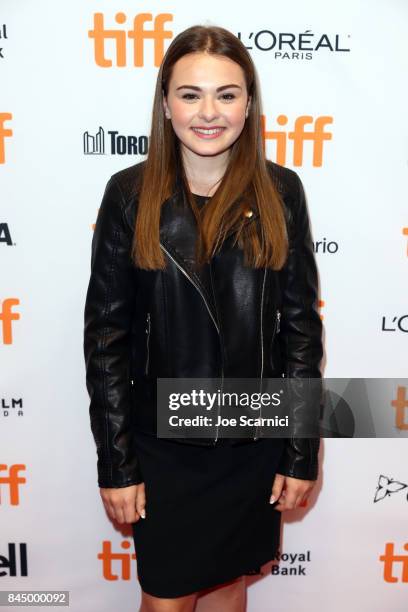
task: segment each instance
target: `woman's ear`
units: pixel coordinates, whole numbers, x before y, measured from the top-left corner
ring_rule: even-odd
[[[171,117],[171,115],[168,107],[167,104],[165,97],[163,97],[163,105],[165,116],[166,118],[170,119]]]
[[[251,96],[249,96],[246,109],[245,116],[247,118],[249,113],[249,109],[251,104]]]

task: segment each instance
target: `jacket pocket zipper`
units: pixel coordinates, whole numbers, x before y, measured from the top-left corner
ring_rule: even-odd
[[[263,318],[264,298],[264,294],[265,284],[267,273],[266,267],[264,270],[262,288],[261,300],[260,321],[261,339],[260,337],[261,353],[261,369],[260,373],[261,387],[262,383],[264,364],[264,350],[263,327]],[[257,425],[255,430],[255,434],[253,437],[253,441],[257,440],[260,436],[257,435],[259,431],[259,425]],[[262,413],[262,406],[258,415],[261,417]]]
[[[280,327],[281,313],[279,309],[277,309],[276,312],[276,318],[275,331],[273,336],[272,341],[273,342],[275,335],[279,333],[280,331]],[[281,372],[281,377],[285,378],[286,375],[285,372]]]
[[[276,314],[276,333],[279,333],[280,331],[280,325],[281,313],[279,309],[277,309]]]
[[[145,376],[149,375],[148,374],[149,366],[149,355],[150,349],[149,345],[150,339],[150,334],[151,326],[150,313],[147,313],[146,321],[147,325],[146,330],[146,357],[145,372]]]

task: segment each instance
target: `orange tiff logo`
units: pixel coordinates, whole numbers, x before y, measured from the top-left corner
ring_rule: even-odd
[[[7,485],[9,494],[10,505],[19,505],[19,484],[26,484],[26,479],[18,475],[19,472],[26,469],[25,464],[16,464],[8,466],[5,464],[0,464],[0,506],[3,502],[4,485]],[[8,472],[6,476],[1,475],[4,471]]]
[[[384,554],[379,556],[379,560],[384,563],[384,571],[383,576],[385,581],[390,583],[403,582],[408,582],[408,553],[398,555],[394,553],[394,542],[386,542]],[[397,563],[401,564],[398,577],[393,574],[395,567]],[[408,551],[408,543],[405,543],[403,547],[405,551]]]
[[[310,141],[312,144],[312,165],[319,168],[323,163],[323,148],[324,142],[332,139],[332,134],[325,131],[325,126],[333,123],[333,117],[327,116],[314,117],[307,115],[300,116],[295,119],[294,127],[292,131],[276,129],[266,129],[266,117],[262,115],[261,120],[263,139],[265,148],[267,140],[273,140],[276,144],[276,162],[281,165],[286,165],[287,161],[287,149],[288,141],[293,141],[293,149],[292,162],[294,166],[302,166],[305,145],[305,141]],[[279,115],[276,120],[278,126],[286,126],[289,118],[285,115]],[[306,132],[306,126],[311,126]]]
[[[102,541],[102,552],[97,555],[98,559],[102,560],[102,571],[104,579],[111,581],[115,581],[119,579],[126,580],[130,580],[131,574],[131,560],[136,558],[136,554],[128,552],[120,553],[116,553],[112,552],[112,544],[109,540]],[[119,561],[120,574],[113,573],[112,561]],[[129,550],[131,545],[131,541],[123,540],[120,547],[125,550]]]
[[[144,52],[146,39],[152,39],[154,47],[154,66],[159,67],[164,55],[164,40],[173,38],[173,32],[164,29],[164,24],[173,20],[173,14],[163,13],[154,16],[150,13],[138,13],[133,20],[133,28],[128,30],[124,29],[105,29],[104,17],[103,13],[94,13],[94,28],[88,31],[88,37],[94,40],[94,55],[96,64],[101,67],[112,67],[112,59],[106,57],[107,40],[113,41],[113,56],[118,67],[127,67],[127,38],[131,39],[133,50],[133,66],[138,67],[143,67],[145,63]],[[118,12],[115,16],[116,23],[122,25],[126,23],[127,18],[124,12]],[[153,22],[153,29],[144,29],[147,22]]]
[[[0,314],[0,319],[3,342],[3,344],[12,344],[13,340],[11,324],[12,321],[17,321],[20,317],[19,312],[11,312],[12,307],[20,303],[20,300],[16,298],[7,298],[2,302]]]
[[[13,132],[11,129],[4,126],[4,123],[12,119],[12,113],[0,113],[0,164],[5,164],[5,138],[13,136]]]
[[[401,430],[408,430],[408,421],[405,420],[406,411],[408,408],[407,387],[399,385],[397,389],[396,399],[391,401],[391,405],[395,410],[395,423],[397,428]]]
[[[408,236],[408,227],[403,227],[402,229],[402,233],[404,236]],[[408,246],[407,244],[407,248],[406,253],[408,257]]]
[[[4,344],[12,344],[12,321],[20,319],[20,314],[12,311],[12,307],[20,303],[19,299],[15,298],[7,298],[3,300],[1,305],[0,318],[1,327],[2,331],[2,338]]]

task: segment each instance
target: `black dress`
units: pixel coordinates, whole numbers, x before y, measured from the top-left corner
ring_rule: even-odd
[[[243,575],[258,574],[263,564],[273,559],[280,544],[281,513],[269,503],[274,477],[284,446],[284,440],[279,438],[263,439],[233,447],[228,438],[220,438],[215,446],[194,446],[135,432],[135,444],[146,493],[146,517],[132,524],[138,576],[141,588],[147,593],[161,598],[175,598],[223,583]],[[198,203],[203,204],[207,199],[203,196],[196,196]]]

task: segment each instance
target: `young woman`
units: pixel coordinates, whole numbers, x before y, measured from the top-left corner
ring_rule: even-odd
[[[221,437],[218,430],[203,438],[180,437],[173,439],[157,437],[157,413],[167,408],[157,404],[157,378],[320,378],[322,324],[317,309],[318,281],[304,192],[297,173],[265,159],[260,124],[261,108],[259,88],[252,59],[242,43],[231,33],[219,27],[194,26],[179,34],[170,45],[159,70],[153,108],[148,160],[114,174],[107,184],[94,231],[90,280],[86,299],[84,343],[92,430],[98,451],[98,483],[104,505],[111,519],[132,524],[142,598],[141,611],[242,611],[245,606],[245,575],[260,573],[260,567],[273,558],[279,545],[281,512],[298,506],[308,497],[317,477],[319,438],[260,438],[257,431],[243,439]]]

